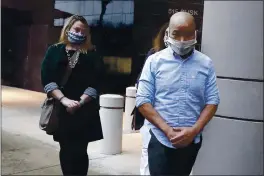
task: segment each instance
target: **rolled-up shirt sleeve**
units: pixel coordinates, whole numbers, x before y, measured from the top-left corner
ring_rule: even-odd
[[[211,61],[209,68],[208,76],[206,80],[205,91],[205,104],[209,104],[218,105],[220,102],[219,90],[217,85],[216,78],[217,80],[215,70],[212,62]]]
[[[49,83],[44,87],[44,91],[47,93],[48,93],[54,90],[59,88],[57,83],[53,82],[50,83]]]
[[[152,60],[153,56],[152,54],[146,61],[144,66],[140,77],[138,83],[138,87],[136,97],[136,107],[140,107],[142,105],[146,103],[149,103],[153,105],[154,96],[155,92],[155,76],[153,62]]]
[[[97,93],[96,89],[92,88],[93,87],[89,87],[84,91],[84,95],[85,94],[95,99],[97,98]]]

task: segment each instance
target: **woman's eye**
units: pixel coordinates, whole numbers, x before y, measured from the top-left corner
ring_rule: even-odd
[[[74,32],[78,32],[81,31],[77,28],[73,29],[76,31]]]

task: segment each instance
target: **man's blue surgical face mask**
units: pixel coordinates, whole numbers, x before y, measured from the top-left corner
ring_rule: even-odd
[[[179,55],[182,56],[187,54],[194,49],[196,42],[197,44],[196,37],[196,32],[195,34],[195,38],[191,40],[183,41],[179,41],[174,39],[169,36],[167,42],[168,40],[169,45],[174,52]]]

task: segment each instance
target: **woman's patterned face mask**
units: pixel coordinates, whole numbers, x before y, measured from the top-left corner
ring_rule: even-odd
[[[69,31],[67,34],[68,36],[68,41],[73,44],[80,44],[84,43],[85,39],[86,41],[86,36],[80,33],[77,33],[73,31]]]

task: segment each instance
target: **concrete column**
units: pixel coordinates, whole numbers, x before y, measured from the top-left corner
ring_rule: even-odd
[[[197,158],[193,171],[193,175],[263,175],[263,1],[204,1],[204,8],[202,46],[202,52],[209,56],[213,61],[216,71],[218,77],[217,81],[220,92],[220,96],[221,102],[215,117],[205,129],[203,133],[203,143]]]

